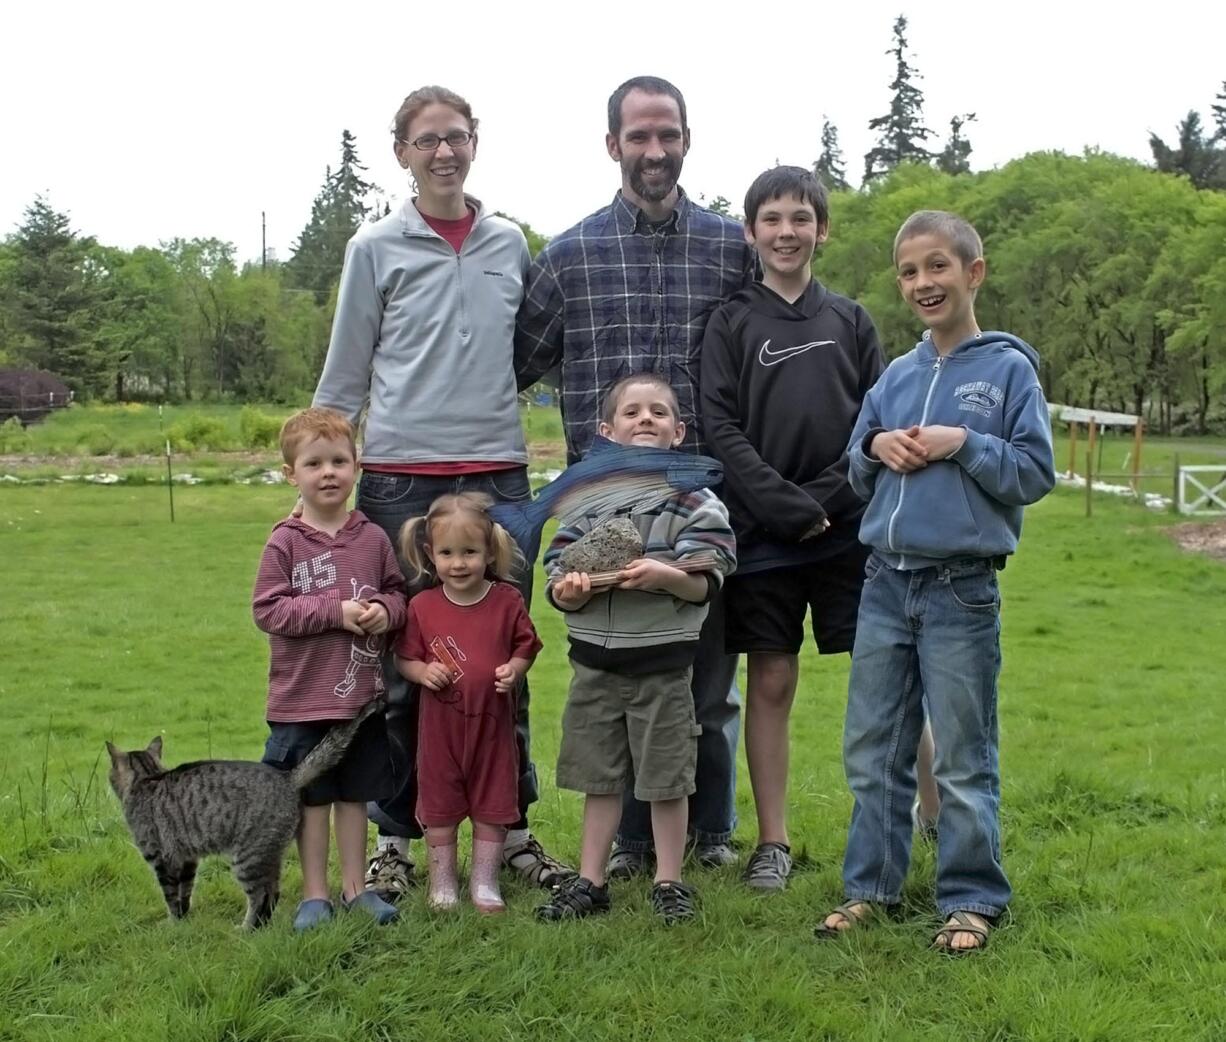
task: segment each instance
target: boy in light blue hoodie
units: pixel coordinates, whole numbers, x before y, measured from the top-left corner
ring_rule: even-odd
[[[921,343],[891,364],[866,398],[849,445],[850,483],[868,503],[859,539],[871,548],[853,652],[844,740],[844,768],[855,799],[844,862],[845,901],[816,928],[819,937],[837,936],[898,905],[910,858],[916,751],[926,704],[937,748],[934,769],[942,800],[937,828],[936,900],[943,922],[932,947],[954,954],[981,950],[1012,894],[1000,858],[997,682],[1000,667],[998,571],[1018,544],[1024,506],[1041,499],[1055,484],[1050,426],[1034,349],[1009,333],[979,331],[973,299],[986,274],[981,241],[971,225],[949,212],[919,211],[905,221],[893,244],[898,286],[905,300],[927,328]]]

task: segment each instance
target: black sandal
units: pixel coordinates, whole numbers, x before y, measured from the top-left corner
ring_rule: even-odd
[[[585,878],[576,876],[565,881],[555,888],[547,902],[537,907],[535,917],[542,921],[557,921],[582,918],[597,914],[606,913],[611,909],[607,886],[597,886]]]

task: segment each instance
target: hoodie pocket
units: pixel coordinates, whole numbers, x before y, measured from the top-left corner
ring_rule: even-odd
[[[977,555],[982,539],[980,529],[969,502],[966,483],[972,480],[959,465],[951,461],[940,461],[913,473],[905,494],[906,531],[901,533],[899,550],[941,558]]]

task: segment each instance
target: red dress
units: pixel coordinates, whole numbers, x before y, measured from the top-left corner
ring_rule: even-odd
[[[514,658],[533,660],[542,646],[517,589],[505,583],[494,582],[481,600],[471,605],[454,604],[439,586],[424,591],[409,600],[407,622],[394,650],[399,657],[425,662],[440,661],[454,673],[452,684],[438,692],[420,688],[417,763],[418,787],[417,818],[424,827],[449,827],[467,818],[485,823],[510,825],[521,817],[518,796],[519,763],[515,737],[515,693],[496,691],[494,669]]]

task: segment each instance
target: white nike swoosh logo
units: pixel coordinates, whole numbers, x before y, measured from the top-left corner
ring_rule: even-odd
[[[759,362],[764,366],[769,366],[777,364],[787,359],[803,353],[813,348],[836,344],[837,340],[823,340],[772,351],[769,347],[771,340],[767,339],[759,351]]]

